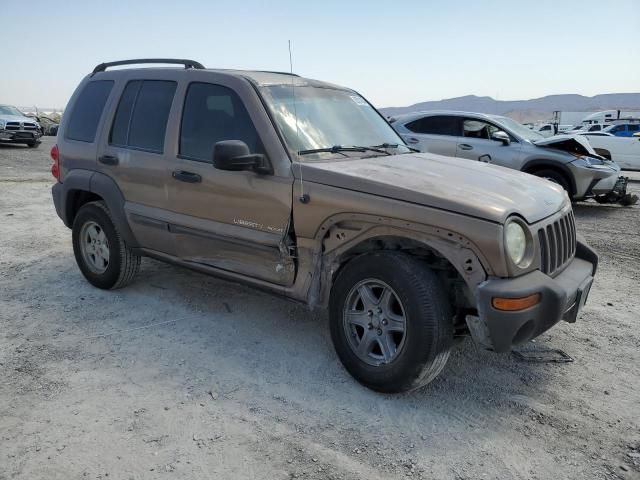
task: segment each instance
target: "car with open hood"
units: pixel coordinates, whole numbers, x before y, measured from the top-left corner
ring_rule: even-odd
[[[547,138],[507,117],[477,113],[452,111],[430,111],[406,114],[390,120],[394,128],[406,142],[422,151],[499,165],[532,174],[557,183],[565,189],[574,201],[595,198],[602,202],[607,201],[628,203],[629,197],[626,191],[627,179],[620,176],[620,166],[598,154],[584,138],[571,135],[558,135]]]
[[[534,338],[560,321],[575,322],[586,301],[596,271],[597,256],[577,232],[571,202],[562,188],[542,179],[486,163],[413,152],[372,105],[354,90],[286,73],[206,69],[193,60],[149,59],[100,64],[81,82],[69,102],[52,152],[53,200],[58,215],[71,230],[73,250],[80,272],[95,287],[114,290],[132,282],[139,268],[142,255],[246,284],[328,311],[331,336],[341,362],[358,381],[377,391],[396,392],[414,389],[431,381],[443,370],[455,337],[469,335],[481,346],[499,353]],[[178,64],[184,68],[109,68],[144,63]],[[295,328],[295,323],[283,322],[282,342],[287,341],[287,328]]]

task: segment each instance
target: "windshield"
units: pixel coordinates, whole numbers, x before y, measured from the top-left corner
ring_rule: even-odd
[[[534,141],[539,140],[545,138],[544,136],[511,119],[511,118],[499,116],[493,116],[494,119],[513,133],[525,139],[530,141]]]
[[[284,137],[288,147],[297,152],[310,153],[309,150],[326,149],[330,151],[314,152],[304,158],[319,158],[352,156],[375,155],[375,151],[341,151],[333,147],[374,147],[393,149],[393,153],[405,153],[410,151],[399,136],[373,108],[361,97],[354,92],[331,88],[304,86],[277,85],[260,88],[273,113],[276,122]]]
[[[0,115],[9,115],[20,116],[24,116],[21,112],[14,107],[6,105],[0,105]]]

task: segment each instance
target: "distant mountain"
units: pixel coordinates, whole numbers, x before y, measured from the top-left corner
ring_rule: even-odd
[[[606,110],[624,110],[629,111],[640,110],[640,93],[614,93],[588,97],[576,94],[570,94],[552,95],[528,100],[500,101],[487,96],[482,97],[471,95],[435,101],[422,102],[406,107],[395,107],[381,108],[380,111],[386,116],[426,110],[458,110],[502,115],[506,115],[522,122],[544,120],[550,120],[554,111],[558,110],[562,111],[583,112]]]

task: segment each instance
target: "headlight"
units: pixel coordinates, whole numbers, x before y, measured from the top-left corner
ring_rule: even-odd
[[[514,264],[521,268],[529,267],[530,259],[526,258],[529,248],[527,235],[523,227],[517,221],[510,221],[505,228],[505,243],[507,253]]]
[[[595,158],[591,157],[581,157],[576,160],[573,163],[579,166],[586,168],[598,169],[609,168],[609,166],[607,162],[600,159]]]

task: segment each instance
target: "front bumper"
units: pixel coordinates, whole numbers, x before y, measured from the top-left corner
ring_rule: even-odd
[[[0,142],[9,143],[18,143],[39,142],[42,135],[39,130],[31,130],[27,131],[23,130],[6,130],[2,129],[0,132]]]
[[[478,307],[478,316],[467,316],[467,322],[473,338],[478,343],[497,352],[508,352],[515,345],[529,341],[550,328],[561,320],[571,323],[575,322],[588,296],[597,266],[597,254],[585,243],[579,240],[574,258],[560,274],[552,278],[537,270],[515,278],[506,279],[500,278],[490,278],[479,286],[477,295]],[[537,293],[541,295],[539,303],[524,310],[516,311],[503,311],[495,309],[492,305],[493,297],[510,298],[523,298]]]
[[[580,200],[594,196],[608,193],[613,190],[620,175],[620,167],[616,164],[612,162],[606,165],[606,168],[590,168],[581,166],[576,162],[572,162],[567,165],[573,176],[576,190],[574,198]]]

